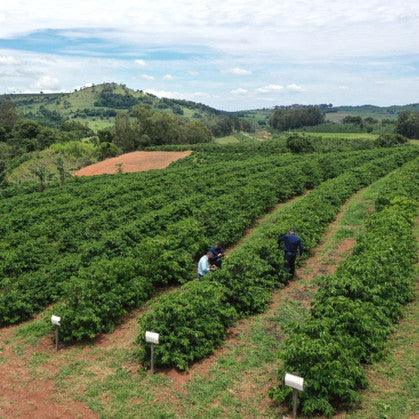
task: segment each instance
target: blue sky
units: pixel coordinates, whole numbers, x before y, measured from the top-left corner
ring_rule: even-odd
[[[227,110],[248,109],[294,103],[348,105],[372,104],[381,106],[419,102],[419,2],[410,0],[399,2],[384,0],[342,0],[222,0],[152,0],[87,1],[17,0],[0,6],[0,93],[21,92],[60,92],[104,82],[117,82],[161,96],[192,100]]]

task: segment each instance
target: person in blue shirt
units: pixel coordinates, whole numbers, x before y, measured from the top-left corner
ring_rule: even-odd
[[[285,261],[284,265],[286,273],[289,275],[289,278],[293,278],[295,274],[295,263],[298,250],[301,258],[302,258],[303,250],[303,245],[302,241],[300,237],[296,235],[295,230],[296,229],[290,228],[289,233],[278,238],[278,246],[284,241],[284,257]]]
[[[198,280],[201,281],[203,277],[209,274],[214,268],[210,263],[209,261],[212,256],[213,258],[213,253],[211,252],[207,252],[207,254],[203,255],[200,259],[198,265]]]
[[[210,260],[210,265],[214,265],[218,268],[222,268],[222,259],[224,256],[223,244],[222,242],[218,242],[217,244],[209,249],[208,252],[212,252],[213,256]]]

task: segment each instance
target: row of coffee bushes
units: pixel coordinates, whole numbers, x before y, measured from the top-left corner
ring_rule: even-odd
[[[324,156],[308,156],[286,167],[272,167],[252,177],[250,173],[236,177],[240,183],[234,188],[229,188],[220,196],[184,207],[183,217],[174,219],[174,212],[167,212],[165,231],[159,231],[151,237],[139,235],[133,239],[134,232],[130,229],[128,242],[125,234],[119,234],[113,242],[118,244],[117,252],[104,249],[105,258],[94,259],[91,264],[63,283],[62,303],[54,309],[62,318],[61,336],[65,340],[77,340],[93,337],[99,333],[110,332],[126,312],[139,305],[150,297],[156,285],[171,283],[182,283],[193,278],[194,273],[192,256],[203,252],[216,240],[222,240],[228,244],[235,242],[252,222],[277,202],[299,194],[307,188],[320,184],[324,179],[335,173],[360,164],[365,160],[365,155],[361,153],[340,154],[334,153],[328,157],[338,162],[333,165],[320,165]],[[368,152],[371,159],[383,155],[381,151]],[[119,270],[118,265],[126,265],[124,270]],[[392,152],[385,151],[384,155],[391,155],[393,160]],[[219,184],[215,182],[214,186],[219,192]],[[409,155],[404,150],[400,155]],[[193,195],[187,199],[195,199]]]
[[[309,416],[318,414],[331,416],[335,410],[346,409],[361,401],[357,390],[366,386],[366,378],[362,364],[373,362],[381,357],[388,337],[402,314],[402,307],[413,297],[414,285],[413,266],[417,257],[413,227],[418,208],[419,188],[419,158],[397,171],[389,178],[377,205],[377,210],[366,222],[366,232],[359,238],[353,257],[344,262],[333,276],[324,278],[306,322],[292,326],[281,353],[284,364],[280,374],[280,381],[286,372],[293,372],[305,378],[305,388],[300,398],[302,413]],[[271,391],[271,396],[278,401],[291,403],[292,393],[289,387],[281,385]]]
[[[322,234],[336,215],[341,204],[356,191],[413,158],[413,154],[401,149],[393,151],[392,155],[372,161],[359,167],[350,168],[343,174],[322,184],[309,194],[284,207],[268,227],[245,244],[224,262],[223,269],[214,273],[205,281],[195,284],[188,284],[168,297],[162,297],[140,321],[139,350],[139,362],[146,363],[149,356],[147,347],[143,345],[144,330],[153,330],[161,334],[161,342],[156,349],[155,360],[158,365],[170,365],[184,370],[194,361],[212,352],[223,339],[228,327],[236,318],[263,311],[268,303],[273,288],[283,281],[283,256],[276,243],[277,235],[284,234],[292,226],[296,228],[307,249],[313,248],[318,242]],[[209,294],[208,287],[216,289],[217,305],[209,298],[199,298],[200,293]],[[228,319],[224,314],[227,307],[234,309]],[[215,338],[211,330],[219,330]],[[200,301],[200,305],[193,302]]]
[[[234,143],[223,144],[211,143],[206,143],[174,145],[167,145],[148,147],[147,150],[182,151],[191,150],[209,153],[221,153],[253,152],[270,154],[273,153],[285,153],[290,151],[287,145],[286,137],[282,137],[272,139],[268,141],[259,141],[255,139],[251,139]],[[354,139],[342,138],[327,138],[314,135],[305,135],[300,137],[310,142],[311,146],[311,151],[316,152],[322,152],[358,150],[365,150],[374,148],[374,142],[363,138]]]

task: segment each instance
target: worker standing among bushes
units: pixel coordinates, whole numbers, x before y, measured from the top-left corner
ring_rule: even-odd
[[[214,256],[212,252],[208,251],[207,253],[200,258],[198,265],[198,280],[201,281],[204,276],[208,275],[211,271],[215,269],[213,265],[210,265],[210,259]]]
[[[295,233],[295,229],[292,227],[289,231],[289,234],[286,234],[278,238],[278,246],[284,241],[284,257],[285,261],[284,265],[286,273],[288,274],[287,281],[293,278],[295,274],[295,263],[298,250],[301,258],[302,258],[303,250],[303,244],[301,238]]]
[[[208,252],[212,252],[213,256],[209,261],[210,265],[215,265],[215,267],[220,268],[222,267],[222,260],[224,256],[223,244],[222,242],[218,242],[215,246],[211,247]]]

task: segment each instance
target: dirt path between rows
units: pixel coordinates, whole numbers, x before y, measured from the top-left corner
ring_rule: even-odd
[[[73,173],[73,175],[80,176],[87,176],[118,173],[120,171],[124,173],[146,171],[156,169],[162,169],[167,167],[172,162],[190,155],[193,151],[185,151],[177,152],[171,151],[167,152],[163,151],[136,151],[102,161],[83,168]]]

